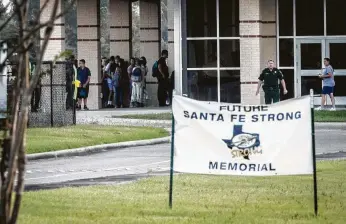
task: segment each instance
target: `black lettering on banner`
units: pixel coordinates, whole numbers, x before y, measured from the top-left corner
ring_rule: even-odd
[[[210,161],[209,164],[209,169],[218,169],[218,162],[214,162],[214,163]]]
[[[268,165],[264,164],[263,163],[261,171],[268,171],[267,166]]]
[[[242,172],[243,171],[247,170],[247,165],[242,163],[243,164],[240,164],[239,168]]]
[[[221,105],[219,108],[220,111],[237,112],[264,112],[268,111],[268,106],[251,106],[233,105]]]
[[[225,162],[221,162],[220,165],[220,169],[222,170],[226,170],[226,163]]]
[[[270,171],[276,171],[276,169],[272,167],[272,163],[270,163],[269,166]]]
[[[256,171],[256,164],[249,164],[249,171]]]
[[[229,163],[228,166],[228,170],[237,170],[237,163],[231,164],[233,163]]]

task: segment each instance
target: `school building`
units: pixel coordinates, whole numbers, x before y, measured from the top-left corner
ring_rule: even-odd
[[[64,17],[57,21],[45,58],[50,61],[56,54],[67,49],[72,50],[78,59],[84,58],[92,73],[89,103],[91,109],[100,108],[101,78],[101,58],[119,55],[127,61],[130,57],[144,56],[148,59],[149,73],[152,65],[159,57],[160,51],[166,48],[169,52],[168,64],[170,72],[175,71],[175,86],[176,92],[198,100],[251,104],[263,103],[263,93],[255,97],[258,77],[269,59],[273,59],[284,75],[289,93],[281,99],[291,98],[309,94],[309,89],[314,89],[316,94],[321,93],[321,80],[317,77],[323,67],[323,58],[329,57],[335,72],[335,93],[337,105],[346,105],[346,90],[343,86],[346,81],[346,61],[344,57],[346,50],[346,10],[343,0],[136,0],[77,0],[76,4],[69,6],[70,0],[61,0],[60,10],[69,7],[70,11]],[[151,106],[157,106],[156,94],[157,88],[156,79],[149,74],[147,79]],[[43,5],[44,0],[30,0],[32,12],[38,7]],[[44,21],[49,14],[51,6],[44,11],[40,20]]]

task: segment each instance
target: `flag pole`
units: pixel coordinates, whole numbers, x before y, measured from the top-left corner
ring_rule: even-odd
[[[175,126],[175,122],[174,115],[172,112],[172,119],[171,142],[171,148],[170,165],[170,175],[169,192],[169,206],[171,210],[172,208],[173,190],[173,176],[174,172],[173,168],[174,164],[174,144]]]
[[[314,212],[317,217],[318,211],[318,204],[317,185],[316,164],[316,158],[315,139],[315,133],[314,114],[314,93],[313,89],[310,89],[310,100],[311,106],[310,104],[311,110],[311,128],[312,134],[311,132],[312,142],[312,146],[313,172],[313,180],[314,198]]]

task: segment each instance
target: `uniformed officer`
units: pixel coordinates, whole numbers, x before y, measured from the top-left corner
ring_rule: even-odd
[[[279,80],[282,85],[283,89],[283,93],[286,95],[288,93],[282,72],[274,66],[274,61],[269,59],[268,63],[268,67],[263,70],[259,77],[258,87],[257,88],[256,95],[258,95],[260,90],[260,88],[263,83],[263,88],[265,95],[265,104],[269,104],[276,103],[280,101],[280,93]]]

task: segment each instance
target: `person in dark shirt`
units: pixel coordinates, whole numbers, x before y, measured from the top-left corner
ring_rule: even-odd
[[[263,88],[265,95],[265,104],[269,104],[276,103],[280,101],[280,93],[279,80],[283,87],[284,95],[288,93],[282,72],[278,69],[274,67],[274,61],[269,59],[268,63],[268,67],[264,69],[260,75],[257,89],[256,94],[257,95],[259,94],[260,88],[263,83]]]
[[[169,81],[169,73],[167,63],[166,61],[168,57],[168,52],[167,50],[163,50],[161,54],[161,58],[158,61],[158,72],[157,76],[158,82],[158,90],[157,95],[160,107],[165,106],[167,106],[166,102],[168,95],[169,87],[168,89]]]
[[[89,108],[87,106],[87,101],[89,90],[89,86],[91,74],[90,70],[85,65],[85,60],[83,59],[82,58],[79,62],[79,66],[80,66],[77,71],[77,78],[80,82],[80,86],[79,86],[77,91],[78,105],[77,109],[81,110],[81,106],[83,100],[84,102],[84,110],[89,110]]]
[[[128,108],[130,103],[129,101],[130,87],[130,79],[127,70],[128,66],[126,61],[118,56],[115,57],[116,63],[120,68],[120,74],[118,86],[119,86],[118,90],[119,92],[117,102],[117,106],[118,108],[122,107],[124,108]]]

